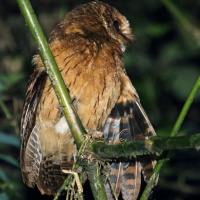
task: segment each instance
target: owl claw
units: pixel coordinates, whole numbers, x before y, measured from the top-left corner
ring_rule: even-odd
[[[94,139],[103,139],[103,132],[99,131],[90,130],[89,132],[88,130],[88,134],[92,137],[92,139],[96,140]]]

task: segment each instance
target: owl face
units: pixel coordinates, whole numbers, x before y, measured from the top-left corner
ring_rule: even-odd
[[[130,27],[129,21],[114,8],[106,4],[102,3],[101,4],[100,8],[103,12],[101,13],[101,17],[102,21],[101,22],[104,27],[106,30],[109,36],[116,40],[120,43],[122,51],[124,52],[126,49],[126,47],[130,45],[134,38],[134,36]]]
[[[92,38],[100,43],[100,45],[107,42],[118,44],[123,52],[125,51],[126,47],[128,47],[133,40],[134,36],[130,27],[128,20],[122,15],[114,8],[106,4],[99,1],[94,1],[87,4],[80,5],[70,12],[67,13],[67,14],[59,26],[59,28],[64,28],[65,34],[77,34],[82,35],[86,38]]]

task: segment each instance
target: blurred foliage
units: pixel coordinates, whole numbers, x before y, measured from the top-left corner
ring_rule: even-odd
[[[139,1],[127,0],[122,1],[118,0],[114,1],[108,0],[103,1],[115,7],[126,16],[130,23],[135,35],[135,40],[125,56],[125,67],[131,79],[139,94],[142,104],[155,128],[156,132],[160,135],[165,136],[169,134],[186,99],[192,87],[200,73],[200,58],[199,54],[200,50],[200,35],[199,26],[200,14],[199,9],[200,5],[200,1],[181,1],[183,0],[172,1],[174,8],[167,4],[168,0],[143,0]],[[19,156],[20,142],[19,135],[20,117],[26,90],[28,78],[32,70],[31,63],[32,56],[37,52],[32,39],[18,8],[16,1],[10,0],[1,0],[0,9],[0,58],[1,62],[0,73],[0,189],[0,200],[6,200],[17,199],[21,200],[32,199],[52,199],[51,197],[41,196],[37,189],[28,189],[22,182],[19,165]],[[150,199],[179,200],[200,199],[200,175],[198,170],[200,166],[200,153],[193,150],[189,151],[175,152],[173,157],[163,168],[161,172],[159,182]],[[79,0],[62,0],[58,1],[50,0],[39,1],[33,0],[31,2],[40,22],[46,36],[49,37],[50,32],[63,16],[68,11],[77,5],[89,1]],[[200,91],[195,99],[179,134],[193,134],[199,132],[200,128]]]

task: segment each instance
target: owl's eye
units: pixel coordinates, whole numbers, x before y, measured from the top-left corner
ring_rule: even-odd
[[[116,20],[115,19],[114,24],[115,28],[118,33],[120,30],[120,25],[118,21]]]

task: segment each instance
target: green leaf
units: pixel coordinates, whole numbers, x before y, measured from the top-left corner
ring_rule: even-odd
[[[13,86],[20,81],[25,78],[25,74],[23,73],[20,73],[16,74],[9,74],[5,75],[5,74],[0,76],[0,93],[1,93]]]
[[[7,155],[0,154],[0,159],[18,168],[20,168],[20,166],[18,162],[13,158]]]
[[[5,172],[1,166],[0,169],[0,180],[5,181],[3,182],[8,182],[8,177],[7,177]],[[1,198],[0,197],[0,199],[1,199]]]
[[[18,137],[11,135],[1,132],[0,133],[0,145],[1,143],[14,146],[18,148],[20,147],[20,139]]]

